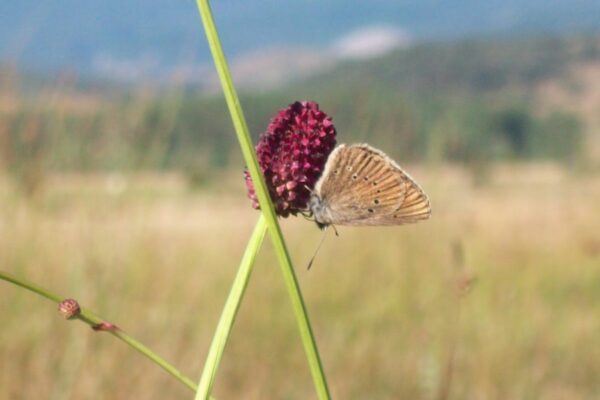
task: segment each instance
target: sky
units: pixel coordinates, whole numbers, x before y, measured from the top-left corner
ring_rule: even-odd
[[[301,49],[305,52],[329,53],[333,56],[359,56],[371,48],[375,56],[391,44],[399,44],[427,40],[451,40],[455,38],[468,37],[597,32],[600,28],[600,0],[379,0],[299,0],[293,1],[271,0],[222,0],[211,2],[226,52],[232,58],[247,58],[253,54],[264,54],[264,49]],[[0,4],[0,63],[12,63],[37,71],[50,71],[67,67],[91,75],[121,75],[125,78],[163,73],[186,67],[201,69],[210,58],[194,0],[115,0],[93,1],[69,0],[2,0]]]

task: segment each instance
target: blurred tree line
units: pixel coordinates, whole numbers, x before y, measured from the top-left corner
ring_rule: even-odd
[[[380,59],[360,62],[346,62],[335,69],[305,82],[274,91],[242,95],[242,101],[252,134],[257,138],[277,110],[296,100],[308,99],[317,101],[332,118],[337,129],[339,142],[366,141],[402,161],[449,161],[475,164],[498,160],[551,160],[572,163],[583,156],[585,133],[583,121],[563,110],[540,113],[535,110],[531,88],[542,79],[562,79],[567,67],[574,63],[600,59],[600,41],[594,37],[583,37],[425,44],[398,51]],[[69,112],[69,108],[52,104],[31,106],[28,101],[21,101],[16,109],[0,111],[0,165],[19,180],[28,191],[33,190],[47,171],[180,169],[199,181],[207,171],[235,164],[238,168],[241,161],[224,101],[220,96],[196,94],[190,90],[167,90],[155,95],[137,95],[135,90],[127,94],[108,96],[97,108],[83,112]]]

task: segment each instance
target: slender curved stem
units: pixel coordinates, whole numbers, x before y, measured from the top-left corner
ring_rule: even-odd
[[[129,335],[122,330],[112,325],[113,329],[106,329],[105,331],[121,340],[159,366],[190,389],[196,391],[198,386],[188,377],[183,374],[176,368],[133,337]],[[42,287],[3,271],[0,271],[0,279],[14,284],[28,290],[57,304],[64,300],[64,298]],[[106,321],[101,318],[91,311],[82,307],[80,313],[75,317],[95,329]]]
[[[210,394],[216,375],[217,369],[223,354],[224,349],[229,336],[251,274],[256,256],[262,244],[267,228],[265,218],[261,215],[255,227],[247,246],[222,313],[207,357],[197,393],[196,398],[206,399]]]
[[[225,97],[243,155],[253,182],[262,212],[265,218],[291,301],[315,386],[319,399],[329,399],[330,396],[322,365],[306,309],[288,251],[260,168],[257,160],[253,145],[243,113],[220,42],[208,0],[197,0],[197,4],[214,61],[223,89]],[[196,396],[196,400],[203,397]]]

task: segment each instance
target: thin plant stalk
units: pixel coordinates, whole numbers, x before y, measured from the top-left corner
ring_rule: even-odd
[[[234,323],[235,318],[245,292],[253,267],[256,257],[261,247],[267,228],[265,217],[261,215],[255,227],[247,246],[232,286],[216,329],[214,337],[205,363],[203,373],[199,385],[196,397],[204,399],[210,395],[216,375],[217,369],[223,354],[224,349]]]
[[[197,4],[210,48],[223,89],[224,94],[242,152],[255,188],[261,209],[266,221],[268,228],[284,278],[287,290],[289,294],[316,390],[319,399],[329,399],[330,395],[322,365],[306,309],[288,251],[260,168],[257,160],[253,145],[243,113],[220,42],[208,0],[197,0]],[[195,399],[203,399],[200,395]],[[215,365],[215,369],[219,366]]]
[[[197,385],[188,377],[183,374],[176,368],[143,344],[126,333],[122,329],[108,329],[104,331],[109,333],[121,340],[162,368],[168,373],[187,387],[193,391],[197,391]],[[42,287],[3,271],[0,271],[0,279],[14,284],[39,295],[57,304],[66,299]],[[80,313],[74,317],[94,328],[95,328],[106,322],[104,320],[88,309],[81,307]]]

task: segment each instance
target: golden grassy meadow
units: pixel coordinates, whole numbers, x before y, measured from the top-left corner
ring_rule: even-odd
[[[473,185],[471,175],[458,167],[439,165],[406,167],[432,197],[433,218],[425,223],[397,228],[338,228],[340,237],[329,234],[310,272],[305,268],[322,235],[314,225],[298,217],[281,221],[303,291],[333,396],[339,399],[587,399],[600,397],[600,234],[600,175],[571,172],[551,164],[496,165],[484,185]],[[58,175],[50,177],[36,198],[25,199],[6,178],[0,184],[0,268],[73,298],[142,341],[195,380],[199,377],[213,332],[246,243],[258,213],[249,207],[240,170],[214,176],[207,186],[192,190],[177,174],[98,175]],[[153,364],[106,333],[97,333],[78,321],[64,321],[53,303],[0,281],[0,399],[162,399],[191,398],[192,393]],[[214,393],[216,399],[309,399],[316,397],[278,265],[266,238],[219,372]]]

